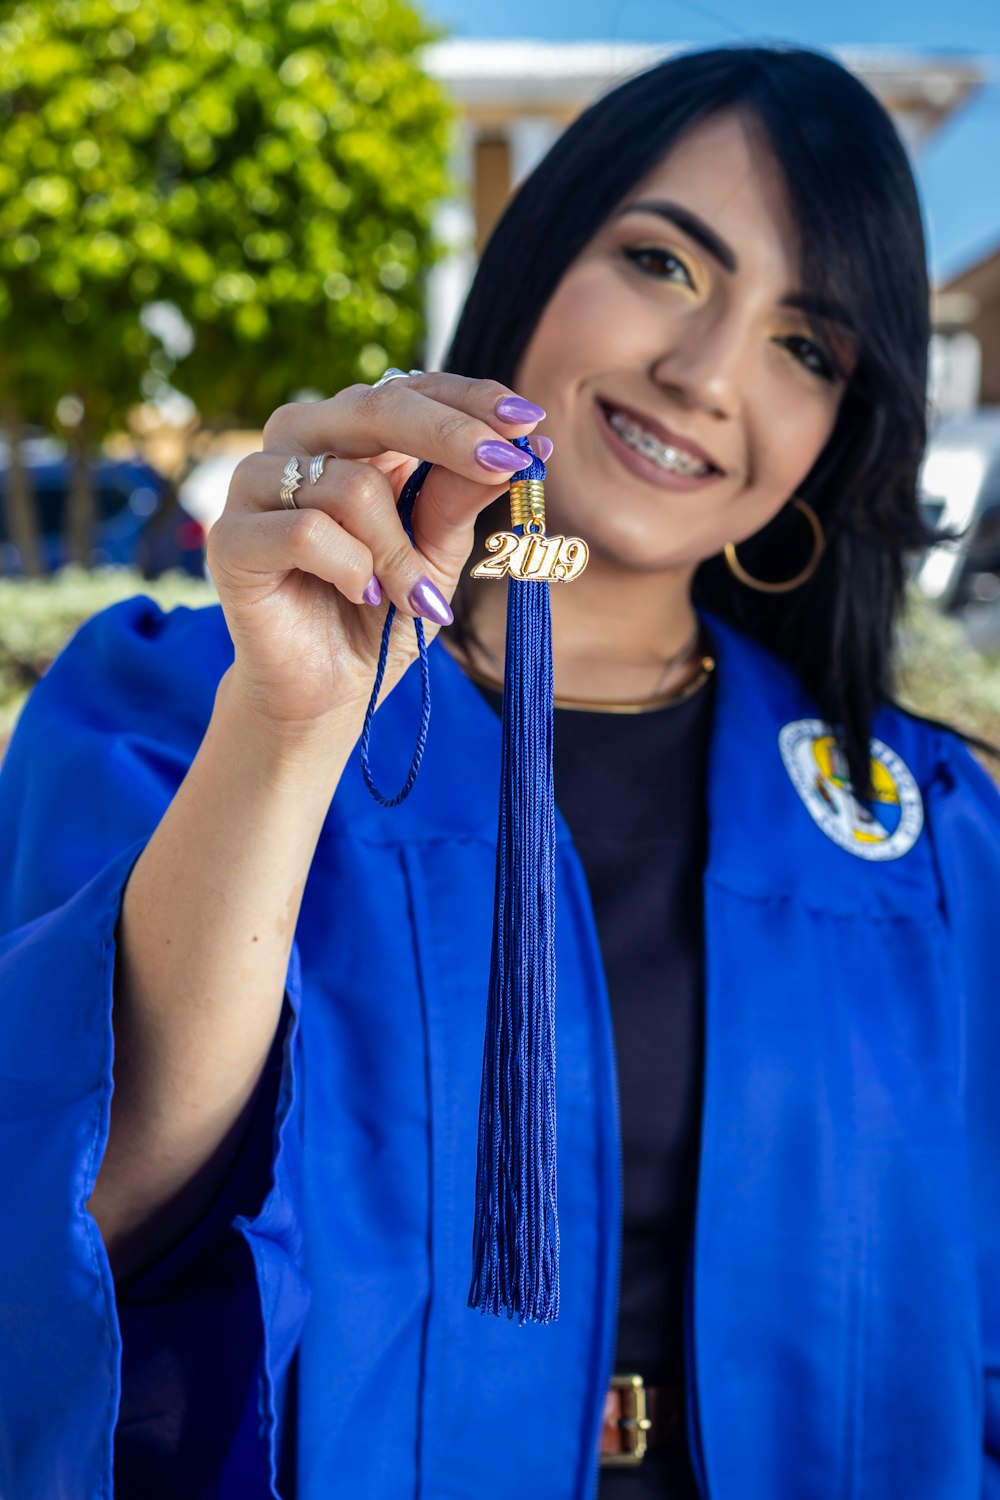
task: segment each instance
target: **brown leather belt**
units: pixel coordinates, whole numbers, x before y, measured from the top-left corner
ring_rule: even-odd
[[[635,1466],[642,1462],[648,1449],[665,1446],[675,1439],[683,1429],[684,1402],[682,1385],[646,1386],[640,1375],[615,1375],[605,1397],[599,1448],[599,1466],[604,1467]]]

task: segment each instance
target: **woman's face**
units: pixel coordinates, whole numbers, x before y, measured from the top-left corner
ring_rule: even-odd
[[[753,534],[778,512],[808,473],[832,432],[852,360],[850,334],[840,323],[820,323],[802,303],[797,233],[780,168],[752,126],[735,112],[725,112],[694,127],[634,190],[571,265],[544,311],[518,370],[515,388],[548,409],[542,428],[556,443],[547,491],[548,530],[580,534],[606,561],[634,570],[690,566]]]

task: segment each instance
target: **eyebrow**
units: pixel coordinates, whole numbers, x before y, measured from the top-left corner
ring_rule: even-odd
[[[640,212],[655,215],[678,227],[717,261],[727,273],[734,274],[738,269],[739,263],[733,248],[724,240],[697,214],[677,203],[667,200],[643,200],[624,206],[617,218]],[[853,331],[854,323],[846,309],[840,304],[827,298],[802,291],[792,293],[781,299],[781,305],[794,308],[822,320],[838,323]]]
[[[700,245],[729,273],[735,273],[738,268],[738,260],[732,248],[703,220],[691,211],[678,204],[664,200],[643,200],[628,205],[622,209],[619,218],[631,213],[642,212],[652,214],[674,224]]]

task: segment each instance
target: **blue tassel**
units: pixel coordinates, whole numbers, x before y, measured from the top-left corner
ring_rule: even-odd
[[[552,760],[553,722],[553,673],[549,585],[510,576],[508,582],[506,648],[503,699],[502,758],[493,940],[481,1092],[472,1278],[468,1305],[496,1315],[545,1323],[558,1317],[559,1304],[555,1089],[555,813]],[[519,481],[544,480],[545,468],[532,452],[533,465],[516,476]],[[525,439],[517,445],[532,453]]]
[[[492,951],[481,1089],[470,1307],[524,1322],[550,1323],[559,1312],[559,1242],[556,1189],[555,1028],[555,808],[553,788],[553,670],[549,581],[575,577],[586,564],[587,547],[580,539],[554,538],[550,549],[526,564],[529,576],[507,571],[506,551],[476,567],[472,576],[508,579],[508,593],[502,721],[502,758]],[[384,807],[398,805],[412,790],[423,752],[431,709],[422,621],[415,621],[422,675],[421,725],[410,771],[400,794],[388,799],[376,788],[369,765],[370,730],[384,673],[395,610],[390,606],[385,623],[376,678],[361,737],[361,766],[368,790]],[[421,464],[400,496],[400,514],[409,535],[414,504],[430,465]],[[545,480],[545,467],[523,437],[514,441],[533,460],[511,486]],[[528,529],[544,538],[544,518],[534,525],[514,524],[512,535],[522,539]]]

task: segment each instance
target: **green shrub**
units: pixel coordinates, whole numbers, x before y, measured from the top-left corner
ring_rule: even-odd
[[[179,604],[198,605],[213,603],[217,597],[212,583],[178,572],[168,572],[152,582],[134,570],[113,568],[91,571],[69,567],[41,579],[0,579],[0,748],[6,742],[29,691],[78,627],[92,615],[118,601],[142,593],[151,596],[167,609]]]
[[[913,590],[899,632],[900,646],[898,696],[901,702],[920,713],[949,722],[957,730],[978,735],[1000,748],[1000,656],[983,654],[971,648],[959,620],[945,615]],[[982,757],[987,769],[1000,781],[1000,758]]]

